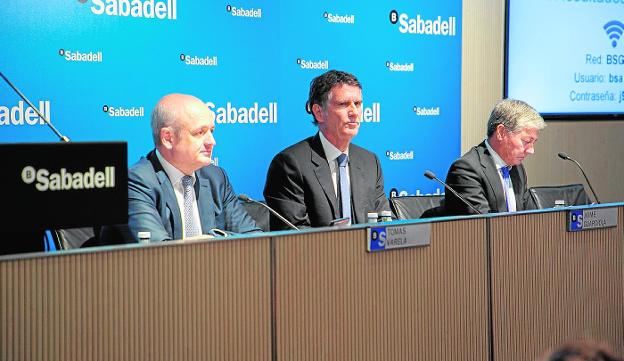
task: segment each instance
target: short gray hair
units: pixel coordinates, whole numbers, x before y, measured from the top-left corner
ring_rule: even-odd
[[[533,128],[540,130],[546,127],[546,123],[539,113],[532,107],[524,101],[512,99],[503,99],[495,105],[490,115],[487,126],[487,134],[488,138],[493,135],[498,125],[501,124],[510,132],[518,132],[525,128]]]
[[[176,121],[179,115],[179,111],[178,107],[173,106],[164,102],[158,102],[154,108],[151,114],[151,125],[152,133],[154,144],[157,147],[161,145],[160,134],[162,128],[169,127],[173,127],[175,133],[179,135],[179,127]]]

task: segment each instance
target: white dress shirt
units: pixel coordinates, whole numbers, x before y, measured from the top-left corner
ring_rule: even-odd
[[[502,159],[494,150],[490,145],[486,138],[485,143],[487,148],[492,156],[497,169],[497,171],[506,200],[506,204],[508,205],[508,212],[516,212],[516,204],[515,193],[513,189],[513,185],[510,176],[508,187],[505,183],[503,179],[503,175],[501,169],[506,167],[511,171],[511,166],[507,165]],[[508,196],[508,194],[515,196]]]
[[[333,145],[330,141],[326,139],[322,132],[319,132],[320,139],[322,144],[325,155],[327,161],[329,166],[335,193],[336,197],[338,196],[338,175],[339,169],[337,158],[343,153]],[[346,172],[347,171],[348,184],[350,184],[349,166],[347,162]],[[348,149],[344,152],[348,157]]]
[[[186,231],[184,228],[185,221],[184,208],[184,187],[182,183],[182,177],[185,175],[169,162],[156,150],[157,157],[173,186],[182,219],[183,231],[183,238],[186,238]],[[190,175],[193,179],[193,186],[192,193],[193,197],[192,214],[195,223],[202,234],[203,234],[201,227],[201,222],[199,214],[197,198],[195,194],[194,186],[196,181],[195,173]]]

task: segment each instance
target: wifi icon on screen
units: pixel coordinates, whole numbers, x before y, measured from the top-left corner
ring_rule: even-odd
[[[624,31],[624,25],[621,21],[613,20],[606,23],[603,28],[604,28],[611,42],[612,47],[615,48],[619,39],[621,38]]]

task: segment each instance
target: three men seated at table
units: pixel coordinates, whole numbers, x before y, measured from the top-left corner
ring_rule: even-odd
[[[342,219],[346,224],[367,223],[367,212],[378,212],[390,209],[384,190],[384,184],[380,161],[375,154],[352,143],[359,130],[362,114],[362,86],[355,76],[346,72],[332,70],[312,79],[306,109],[319,131],[314,135],[286,148],[274,157],[269,167],[264,188],[264,197],[268,205],[298,227],[327,227]],[[152,242],[215,235],[215,229],[237,234],[261,231],[239,201],[223,169],[211,164],[212,150],[216,143],[213,133],[216,115],[200,100],[190,95],[172,94],[163,97],[153,110],[151,123],[155,149],[129,169],[129,229],[135,238],[140,231],[150,231]],[[489,118],[486,139],[452,164],[447,176],[447,183],[456,190],[473,206],[483,213],[524,210],[529,207],[526,174],[521,162],[532,153],[540,132],[546,125],[539,113],[522,101],[507,99],[496,104]],[[471,213],[471,209],[451,193],[447,191],[443,213],[455,215]],[[289,225],[271,216],[271,230],[287,229]]]

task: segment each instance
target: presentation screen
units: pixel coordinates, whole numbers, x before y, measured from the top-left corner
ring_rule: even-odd
[[[624,118],[624,0],[507,0],[507,23],[505,96],[526,101],[537,109],[546,118],[611,119]]]

